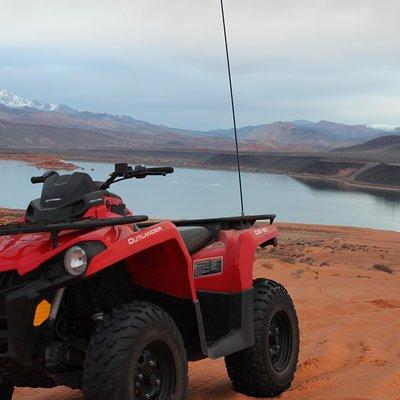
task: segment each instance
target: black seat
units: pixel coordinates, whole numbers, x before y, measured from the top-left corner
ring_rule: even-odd
[[[186,227],[179,227],[177,228],[181,235],[183,240],[184,241],[189,252],[189,254],[193,254],[205,246],[210,242],[212,237],[210,233],[206,228],[202,227],[192,226]]]

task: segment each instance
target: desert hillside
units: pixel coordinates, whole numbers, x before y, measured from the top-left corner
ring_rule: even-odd
[[[333,151],[339,153],[347,154],[362,155],[376,158],[380,157],[384,159],[389,156],[399,158],[400,154],[400,135],[396,134],[397,135],[392,135],[384,136],[374,139],[358,145],[347,147],[338,148]]]
[[[279,399],[288,400],[400,400],[400,233],[363,229],[290,224],[281,224],[280,228],[282,233],[281,245],[278,249],[258,252],[254,270],[256,277],[267,277],[282,282],[288,289],[294,299],[298,311],[301,329],[301,350],[299,366],[292,388]],[[206,360],[190,364],[190,400],[246,400],[245,396],[233,392],[226,374],[223,360],[211,361]],[[15,400],[82,400],[81,392],[61,388],[51,390],[31,389],[17,389]]]
[[[110,148],[121,147],[136,149],[151,149],[155,147],[161,149],[205,149],[232,150],[233,129],[221,129],[206,131],[182,129],[159,125],[140,120],[127,115],[119,115],[78,110],[66,105],[59,105],[48,102],[43,103],[16,95],[6,89],[0,89],[0,146],[25,149],[29,147],[64,149],[69,146],[76,148]],[[324,121],[314,122],[300,120],[296,121],[277,121],[255,126],[244,126],[237,131],[242,150],[257,151],[286,151],[293,152],[320,151],[360,144],[370,139],[386,135],[388,131],[384,126],[364,125],[354,125]],[[400,133],[400,128],[394,128],[391,132]]]

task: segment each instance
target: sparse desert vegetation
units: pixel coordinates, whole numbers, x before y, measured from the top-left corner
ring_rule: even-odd
[[[384,264],[378,263],[377,263],[373,265],[373,268],[374,270],[384,272],[390,274],[394,274],[394,272],[392,268]]]

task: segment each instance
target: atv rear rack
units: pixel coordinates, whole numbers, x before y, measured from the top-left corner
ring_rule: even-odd
[[[137,216],[129,216],[117,218],[103,219],[91,219],[68,222],[50,224],[16,223],[12,223],[4,225],[0,225],[0,236],[24,234],[45,232],[49,232],[51,235],[52,245],[55,249],[59,243],[57,241],[58,235],[61,231],[76,230],[90,230],[103,227],[130,224],[134,224],[148,220],[148,216],[142,215]]]
[[[268,220],[272,225],[276,217],[276,214],[263,214],[259,215],[251,215],[216,218],[199,219],[177,220],[172,220],[171,222],[178,227],[191,226],[201,226],[207,229],[211,233],[213,240],[218,239],[218,232],[221,230],[226,230],[233,229],[237,230],[249,228],[254,225],[256,221]],[[147,222],[138,223],[138,227],[143,228],[151,226],[159,222],[160,221],[151,221]]]
[[[136,216],[131,216],[107,219],[92,219],[58,223],[51,224],[15,223],[0,225],[0,236],[47,232],[51,234],[52,245],[55,249],[58,245],[57,237],[61,231],[76,230],[90,230],[103,227],[130,224],[137,224],[137,226],[143,228],[155,225],[159,221],[147,222],[149,216],[141,215]],[[172,220],[171,222],[178,227],[189,226],[202,226],[209,230],[213,239],[217,239],[219,230],[237,229],[235,230],[245,229],[253,225],[256,221],[267,220],[272,224],[276,218],[276,214],[264,214],[260,215],[240,216],[231,217],[184,220]]]

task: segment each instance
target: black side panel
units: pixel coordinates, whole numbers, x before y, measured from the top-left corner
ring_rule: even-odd
[[[232,294],[209,292],[197,292],[197,296],[199,300],[204,324],[206,337],[208,346],[210,346],[221,338],[227,335],[231,330],[240,328],[240,319],[236,317],[241,315],[241,293]]]
[[[197,292],[197,296],[199,300],[200,304],[208,350],[208,356],[211,358],[218,358],[238,351],[251,346],[254,344],[254,331],[253,306],[254,300],[253,289],[233,294],[210,292]]]

